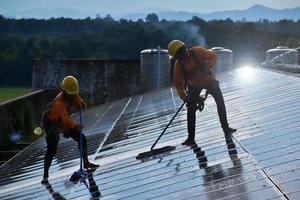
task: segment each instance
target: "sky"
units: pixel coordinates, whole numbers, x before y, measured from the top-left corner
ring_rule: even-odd
[[[300,7],[300,0],[0,0],[0,12],[5,13],[13,11],[21,11],[39,8],[49,9],[60,8],[70,8],[82,11],[98,11],[98,13],[108,13],[112,14],[125,13],[129,13],[143,10],[145,8],[153,7],[176,11],[181,11],[196,12],[207,13],[216,11],[231,10],[241,10],[246,9],[254,5],[258,4],[277,9]]]

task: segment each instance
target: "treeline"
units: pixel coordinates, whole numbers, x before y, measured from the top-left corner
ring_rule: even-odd
[[[197,17],[185,22],[161,20],[154,14],[149,14],[145,19],[141,19],[135,22],[122,19],[118,21],[116,21],[108,15],[103,18],[98,17],[94,19],[89,18],[73,20],[75,19],[60,18],[47,20],[27,19],[8,19],[0,16],[0,86],[30,86],[31,82],[32,58],[105,58],[109,59],[120,58],[139,58],[140,51],[147,48],[154,48],[158,45],[165,49],[169,41],[175,38],[184,40],[188,46],[201,45],[207,47],[222,46],[233,50],[236,64],[247,62],[259,62],[263,60],[267,49],[282,45],[293,47],[300,46],[300,21],[283,20],[276,22],[271,22],[267,20],[262,20],[258,22],[249,22],[243,21],[235,22],[229,19],[225,20],[215,20],[207,22]]]

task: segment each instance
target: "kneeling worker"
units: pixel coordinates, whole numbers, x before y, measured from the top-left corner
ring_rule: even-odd
[[[185,45],[182,41],[174,40],[169,43],[168,48],[170,55],[174,57],[176,60],[174,68],[174,84],[181,99],[187,103],[187,114],[188,134],[188,139],[181,144],[186,145],[191,145],[195,144],[195,131],[196,113],[195,113],[198,108],[199,96],[202,89],[207,89],[208,94],[211,94],[215,100],[217,107],[219,117],[223,131],[227,135],[232,133],[236,131],[236,129],[230,128],[228,124],[225,105],[222,93],[219,86],[218,82],[210,69],[216,64],[217,59],[217,55],[212,51],[204,48],[198,47],[194,47],[188,50]],[[185,90],[186,84],[188,85],[188,91]]]
[[[48,181],[49,174],[48,174],[50,166],[54,156],[55,156],[59,139],[59,133],[63,133],[64,137],[68,138],[70,137],[77,142],[79,149],[80,145],[80,133],[83,127],[81,126],[70,117],[71,109],[78,109],[82,108],[86,109],[86,105],[83,100],[79,95],[79,87],[78,82],[76,78],[72,76],[66,76],[61,83],[61,87],[63,91],[58,94],[55,98],[47,107],[43,114],[42,119],[43,126],[45,129],[46,135],[47,149],[44,160],[44,173],[42,181],[41,180],[42,184],[47,183]],[[86,138],[83,134],[83,158],[84,168],[95,168],[99,166],[91,163],[88,160],[87,143]]]

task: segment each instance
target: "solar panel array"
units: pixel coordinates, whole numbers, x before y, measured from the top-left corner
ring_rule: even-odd
[[[173,87],[112,102],[104,105],[93,107],[84,113],[85,132],[88,140],[90,159],[101,165],[95,172],[89,173],[88,186],[80,182],[76,184],[69,182],[69,178],[78,167],[79,163],[77,146],[74,141],[62,137],[58,149],[58,153],[50,169],[50,184],[44,186],[40,184],[43,167],[43,156],[45,152],[45,141],[43,137],[0,168],[0,199],[183,199],[300,199],[300,108],[300,82],[298,78],[254,68],[243,68],[224,74],[219,77],[227,108],[229,123],[239,130],[231,137],[225,138],[218,119],[215,103],[211,96],[207,99],[204,112],[197,112],[196,144],[190,147],[181,145],[187,136],[186,123],[186,107],[181,111],[159,143],[158,147],[169,145],[177,146],[174,151],[141,161],[135,158],[139,153],[150,150],[152,144],[170,120],[182,103]]]

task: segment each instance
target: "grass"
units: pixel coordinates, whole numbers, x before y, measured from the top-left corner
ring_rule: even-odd
[[[5,101],[10,100],[15,98],[26,94],[31,92],[31,88],[25,87],[0,87],[0,103],[4,102]]]

